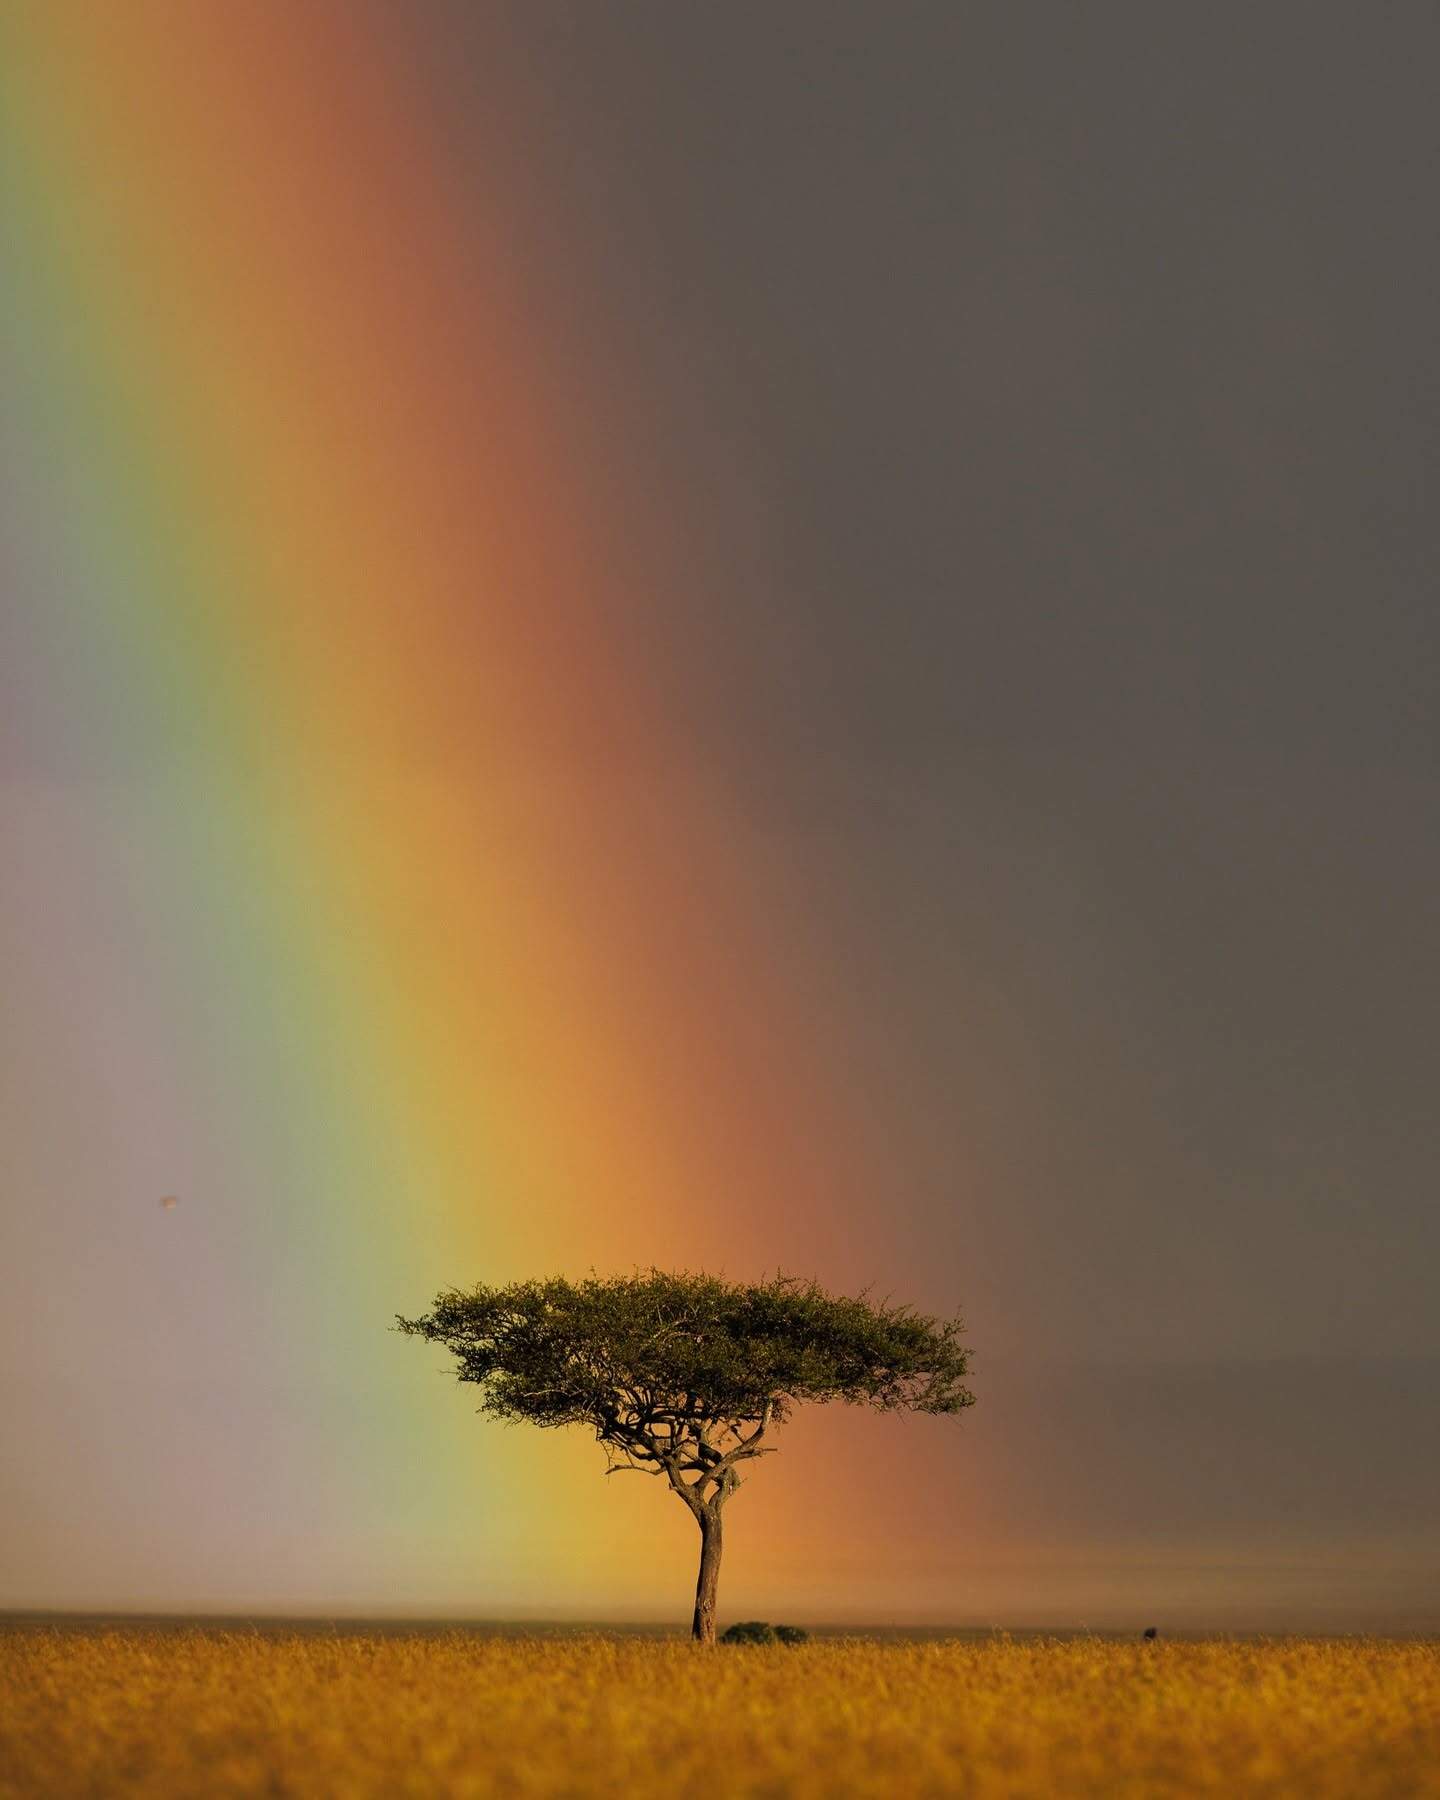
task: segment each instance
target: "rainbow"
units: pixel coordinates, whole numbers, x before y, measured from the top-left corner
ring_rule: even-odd
[[[782,1264],[851,1282],[876,1272],[846,1243],[879,1156],[843,1079],[844,988],[812,949],[803,882],[692,751],[686,722],[708,678],[696,655],[665,636],[665,588],[684,579],[693,501],[648,467],[643,517],[624,467],[625,401],[584,356],[583,269],[520,228],[546,205],[543,146],[527,142],[526,78],[496,29],[495,112],[457,128],[399,13],[309,0],[306,5],[40,5],[11,14],[0,64],[12,261],[8,447],[25,472],[18,546],[34,704],[23,723],[27,756],[90,807],[70,852],[75,885],[103,896],[118,1009],[130,1050],[119,1056],[74,1019],[64,1046],[81,1092],[107,1096],[114,1192],[85,1202],[122,1209],[178,1185],[190,1250],[134,1278],[162,1306],[185,1306],[195,1347],[167,1338],[165,1354],[204,1368],[206,1333],[253,1331],[253,1369],[294,1425],[299,1482],[331,1480],[338,1456],[384,1474],[332,1524],[336,1551],[314,1577],[314,1599],[545,1605],[560,1577],[571,1609],[635,1591],[620,1562],[661,1527],[659,1499],[624,1490],[579,1532],[556,1482],[598,1478],[592,1446],[526,1441],[468,1423],[385,1324],[455,1281],[653,1263],[757,1270]],[[47,948],[21,1006],[31,1020],[63,1011],[68,918],[39,891],[32,931]],[[249,1569],[202,1592],[295,1599],[279,1524]],[[776,1567],[816,1530],[794,1489],[775,1480],[765,1536]],[[19,1152],[28,1184],[51,1182],[60,1121],[41,1115]],[[692,1552],[679,1516],[647,1599],[672,1603]]]

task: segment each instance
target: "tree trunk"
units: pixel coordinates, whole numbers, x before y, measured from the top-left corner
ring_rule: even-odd
[[[692,1639],[701,1645],[714,1646],[716,1639],[716,1596],[722,1549],[722,1522],[719,1504],[712,1503],[699,1514],[702,1547],[692,1631]]]

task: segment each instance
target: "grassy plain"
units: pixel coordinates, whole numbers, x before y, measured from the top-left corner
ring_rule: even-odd
[[[1308,1800],[1440,1795],[1440,1643],[1349,1640],[1126,1642],[1075,1640],[816,1641],[803,1648],[694,1650],[684,1642],[613,1635],[561,1638],[128,1630],[90,1633],[28,1630],[0,1634],[0,1794],[7,1796],[388,1796],[621,1796],[638,1800],[698,1793],[803,1800],[932,1796],[1023,1797],[1303,1796]]]

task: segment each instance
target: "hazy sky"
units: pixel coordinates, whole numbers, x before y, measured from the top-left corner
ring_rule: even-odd
[[[654,445],[704,503],[694,524],[692,587],[670,594],[654,623],[720,667],[689,750],[789,850],[817,920],[873,1028],[849,1050],[893,1133],[896,1189],[943,1207],[957,1165],[986,1167],[965,1289],[995,1352],[1130,1363],[1177,1357],[1207,1373],[1174,1404],[1192,1408],[1239,1363],[1315,1358],[1318,1384],[1355,1359],[1439,1356],[1436,1069],[1438,524],[1433,491],[1440,250],[1431,224],[1440,141],[1427,84],[1440,33],[1426,8],[1101,6],[1063,18],[1050,6],[826,4],[533,8],[512,16],[543,105],[556,210],[532,228],[580,243],[594,278],[582,301],[596,360],[645,402]],[[433,36],[459,114],[484,91],[484,37],[458,5]],[[1003,1295],[1015,1281],[1043,1297],[1044,1341],[1011,1337]],[[1303,1404],[1276,1386],[1276,1425]]]
[[[651,513],[667,514],[686,579],[650,594],[638,550],[631,632],[675,679],[688,727],[662,767],[615,769],[670,806],[707,793],[803,918],[834,1014],[845,1098],[883,1149],[888,1190],[868,1215],[845,1210],[812,1261],[847,1280],[926,1268],[971,1318],[982,1406],[924,1460],[918,1492],[857,1473],[873,1518],[923,1547],[947,1541],[936,1493],[986,1470],[974,1526],[995,1552],[948,1581],[946,1605],[1000,1617],[1121,1618],[1156,1595],[1180,1619],[1349,1621],[1440,1616],[1440,1351],[1436,975],[1440,509],[1435,504],[1440,26],[1431,7],[765,3],[432,4],[392,9],[389,28],[431,97],[435,156],[461,168],[474,119],[521,106],[540,205],[510,215],[516,280],[586,376],[602,443],[608,402],[627,423],[604,474],[618,544]],[[68,1585],[50,1540],[43,1576],[12,1569],[3,1600],[317,1598],[314,1586],[232,1571],[210,1588],[154,1556]],[[83,794],[105,769],[40,766],[15,694],[7,775],[28,843],[85,837]],[[44,1308],[6,1373],[38,1469],[18,1509],[28,1521],[67,1469],[44,1371],[61,1329]],[[62,1236],[24,1222],[29,1197],[8,1192],[18,1250],[5,1279],[32,1294],[54,1282]],[[334,1603],[433,1604],[438,1587],[406,1586],[403,1561],[376,1583],[336,1578]],[[908,1579],[853,1605],[924,1613],[924,1555]],[[64,859],[28,864],[27,919]],[[44,583],[20,569],[11,596],[42,605]],[[823,1611],[825,1571],[796,1590]]]
[[[647,402],[656,445],[707,503],[697,523],[693,589],[669,595],[656,629],[699,642],[724,671],[690,748],[793,852],[816,912],[874,1025],[854,1053],[894,1124],[897,1187],[943,1195],[962,1146],[1004,1172],[1005,1205],[976,1223],[975,1253],[1044,1291],[1054,1351],[1196,1358],[1438,1353],[1435,1065],[1437,612],[1433,470],[1440,258],[1430,220],[1440,138],[1426,94],[1437,29],[1425,9],[1100,7],[1061,21],[1052,7],[829,5],[541,7],[515,15],[547,107],[557,211],[535,229],[577,236],[595,276],[584,302],[597,360]],[[460,6],[435,43],[462,111],[477,87]],[[998,1307],[986,1342],[1014,1352]]]

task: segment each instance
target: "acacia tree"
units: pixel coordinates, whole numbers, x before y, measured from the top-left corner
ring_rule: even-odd
[[[538,1280],[440,1293],[428,1315],[398,1321],[401,1331],[441,1344],[458,1359],[458,1379],[481,1389],[481,1414],[548,1427],[588,1425],[606,1452],[609,1472],[636,1471],[662,1477],[695,1518],[702,1538],[692,1637],[713,1645],[724,1506],[740,1485],[739,1464],[774,1451],[763,1439],[800,1403],[840,1401],[887,1410],[951,1415],[974,1403],[963,1382],[968,1363],[960,1320],[940,1321],[888,1302],[833,1296],[813,1282],[780,1275],[756,1285],[653,1270],[628,1277]]]

